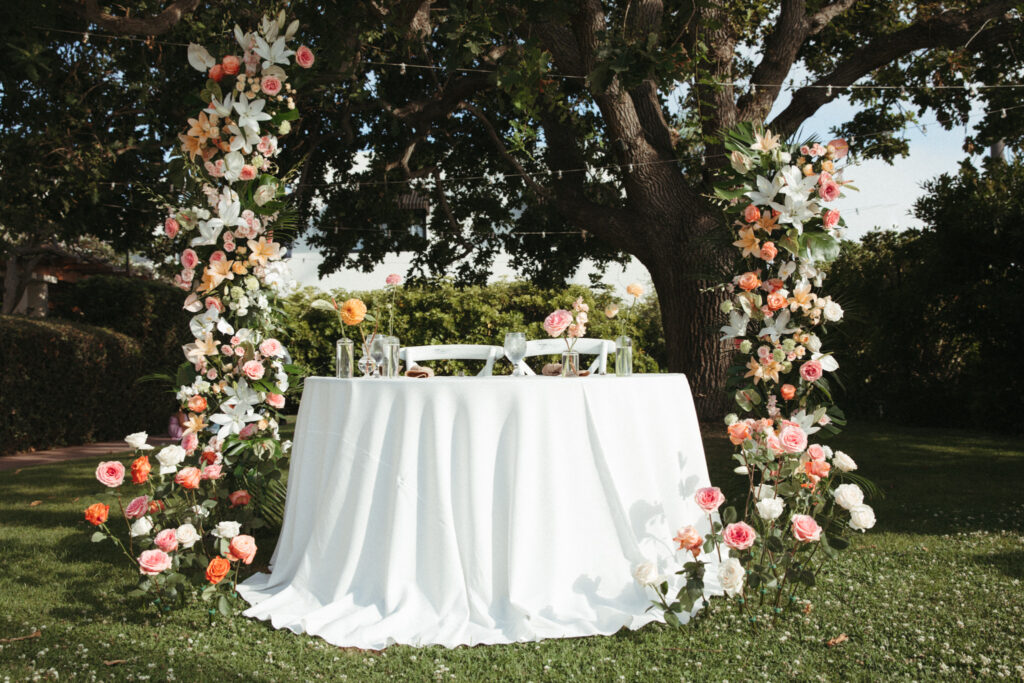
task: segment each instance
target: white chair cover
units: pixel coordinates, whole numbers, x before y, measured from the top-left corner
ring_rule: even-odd
[[[595,355],[596,357],[588,369],[591,374],[606,374],[608,353],[616,351],[614,341],[592,338],[579,338],[575,342],[572,350],[584,355]],[[519,367],[526,374],[534,376],[535,372],[525,363],[525,358],[547,355],[559,355],[567,350],[566,341],[560,338],[527,341],[524,360],[519,363]]]
[[[423,361],[442,360],[481,360],[485,362],[484,367],[476,376],[491,376],[493,366],[496,360],[503,355],[503,347],[488,345],[451,344],[453,345],[438,345],[407,347],[401,348],[399,352],[400,359],[406,363],[407,367]]]

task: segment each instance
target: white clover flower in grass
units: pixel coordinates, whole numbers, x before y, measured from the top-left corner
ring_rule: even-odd
[[[844,509],[851,510],[855,507],[863,504],[864,496],[863,491],[855,484],[849,483],[837,486],[833,491],[833,495],[837,504]]]
[[[148,434],[144,431],[128,434],[124,440],[133,450],[153,450],[154,446],[147,444]]]

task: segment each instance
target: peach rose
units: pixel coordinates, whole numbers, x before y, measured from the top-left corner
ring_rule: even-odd
[[[761,217],[761,213],[759,209],[752,204],[746,207],[744,211],[744,220],[749,223],[757,222]]]
[[[767,295],[767,305],[771,311],[775,311],[785,307],[788,303],[787,297],[779,291],[773,291]]]
[[[266,372],[262,362],[255,360],[249,360],[241,367],[244,373],[250,380],[258,380],[262,378]]]
[[[695,497],[695,501],[700,508],[706,512],[710,513],[715,511],[725,502],[725,498],[721,491],[718,487],[704,487],[697,490]]]
[[[266,403],[272,407],[279,410],[284,408],[285,404],[285,398],[283,395],[274,393],[268,393],[266,396]]]
[[[167,237],[172,239],[179,233],[180,226],[177,220],[172,217],[168,217],[164,223],[164,230]]]
[[[123,483],[125,473],[125,469],[123,464],[117,461],[106,461],[99,464],[96,470],[95,475],[98,481],[104,485],[111,488],[119,486]]]
[[[807,452],[809,459],[816,461],[824,461],[826,458],[825,452],[822,446],[818,444],[813,444],[808,447]]]
[[[840,217],[840,212],[834,209],[830,209],[825,213],[824,220],[824,224],[825,228],[830,229],[834,228],[838,224]]]
[[[784,451],[793,454],[803,452],[807,446],[807,436],[803,429],[798,426],[792,425],[787,425],[780,431],[779,438]]]
[[[751,436],[749,424],[745,421],[741,420],[728,426],[727,430],[730,440],[733,445],[740,445]]]
[[[251,564],[257,550],[255,540],[249,535],[240,534],[233,537],[230,542],[227,558],[231,560],[237,560],[242,562],[247,565]]]
[[[780,388],[780,394],[784,400],[791,400],[795,396],[796,390],[795,386],[787,383],[788,384],[783,384]]]
[[[752,272],[747,272],[739,277],[738,284],[740,288],[748,292],[754,290],[762,283],[756,273]]]
[[[201,478],[201,473],[199,469],[195,467],[184,467],[175,474],[174,482],[186,489],[197,489]]]
[[[230,561],[222,557],[213,557],[209,563],[205,575],[206,579],[212,584],[217,584],[227,576],[231,569]]]
[[[814,482],[816,482],[820,479],[829,475],[831,465],[823,460],[810,460],[804,464],[805,471],[809,478]]]
[[[353,326],[362,322],[366,316],[367,310],[365,303],[358,299],[352,298],[343,303],[340,310],[340,314],[342,321],[345,325]]]
[[[223,56],[221,64],[225,74],[233,76],[237,74],[240,69],[241,61],[237,56],[231,55]]]
[[[769,241],[761,245],[760,256],[763,260],[770,262],[774,260],[778,253],[778,251],[774,243]]]
[[[643,286],[638,283],[633,283],[628,285],[626,289],[627,294],[631,295],[638,298],[642,296],[644,292]]]
[[[791,520],[793,537],[800,542],[811,542],[819,540],[822,529],[812,517],[807,515],[794,515]]]
[[[819,360],[810,360],[802,364],[800,368],[800,375],[802,379],[808,382],[814,382],[821,378],[823,373],[823,369]]]
[[[230,493],[229,497],[230,507],[238,507],[247,505],[251,500],[251,495],[247,490],[241,489]]]
[[[139,566],[141,574],[150,575],[157,575],[170,568],[172,561],[170,556],[162,550],[156,549],[150,549],[142,552],[138,559]]]
[[[700,554],[704,540],[700,533],[691,525],[682,528],[678,530],[676,536],[672,539],[679,544],[678,549],[692,552],[695,558]]]
[[[216,64],[209,70],[209,78],[216,82],[220,82],[224,75],[224,70],[221,64]]]
[[[282,84],[279,78],[275,76],[265,76],[261,79],[260,86],[262,92],[271,97],[278,95],[282,88]]]
[[[303,68],[310,68],[313,64],[315,60],[315,57],[312,51],[306,46],[302,45],[297,50],[295,56],[295,60],[298,65]]]
[[[96,503],[86,508],[84,514],[86,521],[97,526],[106,522],[109,514],[109,506],[101,503]]]
[[[744,522],[736,522],[726,526],[723,532],[723,541],[727,546],[736,550],[743,550],[751,547],[757,537],[755,530],[750,526]]]
[[[195,413],[203,413],[207,408],[207,401],[203,396],[195,395],[189,399],[187,405],[189,410]]]
[[[568,311],[563,309],[557,309],[547,316],[542,325],[544,330],[552,337],[557,337],[563,333],[573,322],[572,314]]]
[[[154,539],[154,542],[157,547],[167,553],[177,550],[178,546],[178,541],[175,528],[168,528],[159,532]]]
[[[137,519],[143,517],[148,513],[149,505],[149,500],[148,496],[144,495],[135,498],[125,507],[124,512],[125,517],[129,519]]]

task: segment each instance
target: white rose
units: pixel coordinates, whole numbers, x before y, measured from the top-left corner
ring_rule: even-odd
[[[642,586],[653,585],[657,583],[658,577],[657,571],[653,562],[645,562],[636,566],[633,573],[634,579]]]
[[[199,535],[195,527],[189,522],[178,527],[176,531],[176,537],[179,544],[182,548],[189,549],[200,539]]]
[[[185,460],[186,452],[180,445],[170,445],[165,447],[157,453],[156,458],[161,466],[159,472],[161,475],[175,472],[179,464]]]
[[[811,335],[806,344],[806,346],[812,353],[816,353],[820,351],[821,347],[821,342],[820,338],[816,335]]]
[[[769,521],[776,519],[781,515],[784,509],[784,503],[783,499],[777,497],[761,499],[755,506],[759,516],[763,519]]]
[[[191,512],[195,514],[200,520],[209,516],[210,512],[207,508],[205,508],[201,505],[196,505],[190,508]]]
[[[842,472],[849,472],[857,469],[857,465],[853,459],[842,451],[835,451],[832,460],[832,465]]]
[[[271,183],[272,184],[264,184],[259,187],[254,194],[254,200],[258,206],[262,206],[273,199],[276,195],[277,190],[276,185]]]
[[[135,450],[151,450],[155,447],[147,443],[148,435],[145,431],[130,434],[124,438],[125,442]]]
[[[853,507],[850,511],[851,518],[849,524],[852,529],[856,530],[865,531],[873,527],[876,522],[875,514],[872,508],[864,503]]]
[[[240,533],[240,523],[235,521],[222,521],[211,531],[212,535],[229,540]]]
[[[775,497],[775,491],[773,485],[761,484],[756,486],[754,490],[755,497],[759,500]]]
[[[841,507],[847,510],[851,510],[855,507],[863,504],[864,496],[863,491],[855,484],[841,484],[834,489],[833,495],[837,504]]]
[[[130,533],[132,537],[135,537],[147,535],[153,528],[153,524],[147,515],[135,521],[130,528]]]
[[[826,320],[834,322],[841,320],[844,312],[841,306],[837,303],[833,301],[828,301],[824,307],[823,313]]]
[[[742,591],[745,575],[744,569],[737,558],[731,557],[721,563],[718,576],[720,584],[728,596],[736,596]]]

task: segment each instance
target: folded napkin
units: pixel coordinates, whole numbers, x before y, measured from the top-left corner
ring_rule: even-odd
[[[541,374],[545,376],[557,376],[561,374],[562,364],[560,363],[548,363],[543,366]]]
[[[405,376],[413,378],[426,378],[433,377],[435,373],[431,368],[413,365],[406,371]]]

